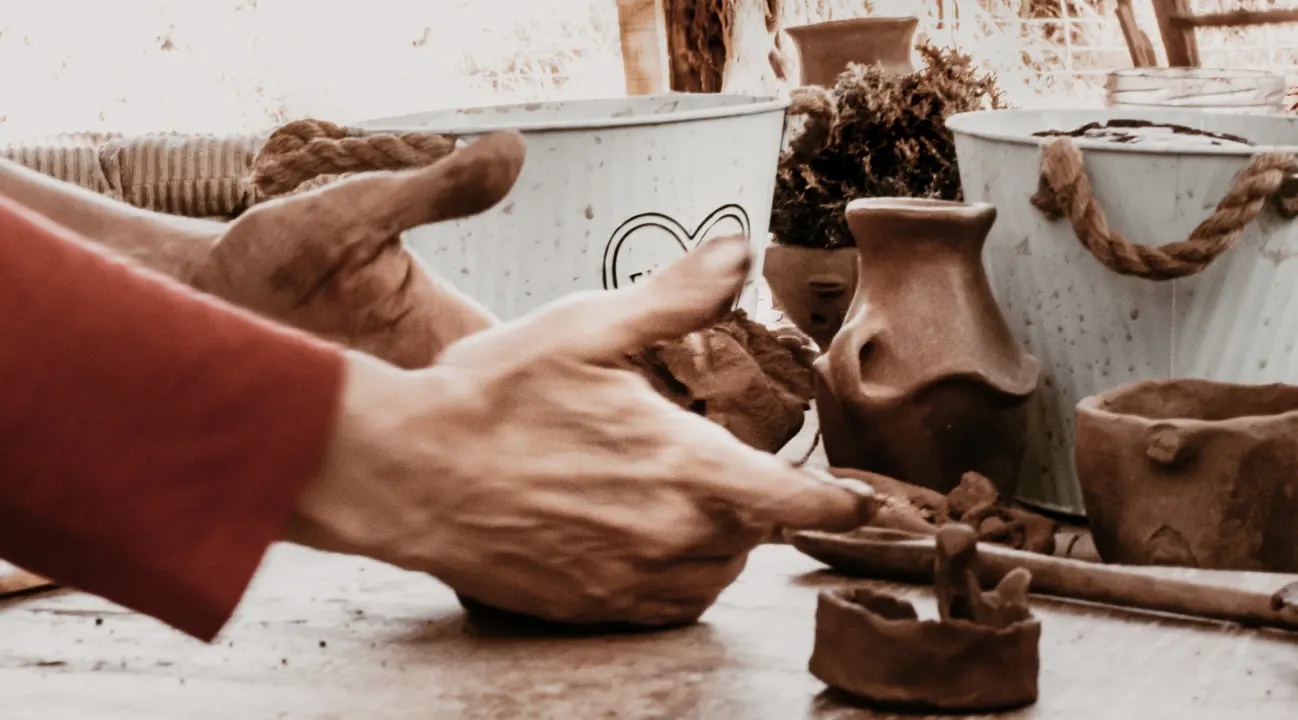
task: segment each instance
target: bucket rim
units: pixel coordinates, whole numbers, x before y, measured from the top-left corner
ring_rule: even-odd
[[[734,118],[785,111],[791,103],[790,95],[767,96],[731,93],[671,93],[621,97],[592,97],[530,102],[481,105],[464,108],[444,108],[399,116],[366,120],[352,125],[364,130],[390,132],[419,132],[466,136],[472,136],[500,130],[514,130],[526,134],[535,133],[598,130],[665,125],[724,118]],[[681,111],[671,111],[624,117],[597,116],[551,120],[528,120],[524,117],[507,118],[510,110],[532,110],[554,105],[588,105],[604,104],[619,100],[650,102],[670,102],[682,97],[698,98],[712,105]],[[501,118],[484,123],[465,123],[463,114],[485,111],[500,112]],[[432,119],[421,121],[417,119],[432,115]],[[714,102],[719,99],[730,102]]]
[[[1156,112],[1164,122],[1177,118],[1185,118],[1185,125],[1193,125],[1192,120],[1201,120],[1206,111],[1180,108],[1129,108],[1066,107],[1062,108],[1036,109],[1020,108],[996,110],[981,110],[958,113],[948,117],[944,124],[955,135],[1019,145],[1040,147],[1046,139],[1026,134],[978,127],[980,119],[993,115],[1015,115],[1022,116],[1047,114],[1087,113],[1087,117],[1107,112],[1114,116],[1108,119],[1125,116],[1135,119],[1151,119],[1141,114]],[[1248,158],[1265,153],[1298,154],[1298,144],[1277,145],[1223,146],[1127,145],[1082,138],[1073,138],[1074,145],[1086,151],[1144,155],[1217,156]],[[1298,132],[1298,116],[1283,115],[1269,116],[1247,116],[1289,122]]]

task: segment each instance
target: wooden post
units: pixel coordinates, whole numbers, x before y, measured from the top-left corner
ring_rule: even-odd
[[[671,70],[668,52],[667,31],[664,8],[664,0],[617,0],[618,15],[627,95],[643,95],[664,93],[670,90],[669,78]]]
[[[619,23],[628,94],[646,94],[670,91],[683,92],[719,92],[775,95],[783,85],[783,60],[778,41],[780,0],[618,0]]]
[[[1176,18],[1191,15],[1189,0],[1151,0],[1160,30],[1169,67],[1198,67],[1201,63],[1197,41],[1193,27],[1186,27],[1176,23]]]

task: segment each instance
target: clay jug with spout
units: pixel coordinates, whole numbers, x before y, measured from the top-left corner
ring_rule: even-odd
[[[839,20],[785,28],[797,50],[802,84],[833,87],[839,74],[851,63],[869,65],[880,63],[886,71],[907,75],[915,70],[910,54],[919,20],[913,16],[901,17],[874,17]]]
[[[991,204],[900,198],[857,199],[847,205],[846,218],[858,250],[857,288],[843,325],[815,366],[816,401],[825,451],[831,465],[873,471],[946,493],[957,485],[963,473],[975,470],[993,480],[1004,498],[1012,498],[1026,445],[1027,400],[1038,384],[1041,363],[1021,347],[1010,331],[993,296],[981,259],[982,247],[997,215]]]

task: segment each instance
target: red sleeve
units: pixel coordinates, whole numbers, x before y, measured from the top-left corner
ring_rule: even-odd
[[[203,640],[212,639],[234,610],[268,546],[281,537],[289,512],[322,460],[341,391],[345,364],[340,349],[262,320],[120,260],[33,212],[0,196],[0,558],[159,619]]]

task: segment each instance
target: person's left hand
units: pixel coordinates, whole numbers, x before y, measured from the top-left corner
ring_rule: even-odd
[[[197,288],[253,311],[408,369],[429,366],[447,345],[497,323],[488,311],[429,270],[402,245],[400,233],[417,226],[476,215],[496,205],[512,189],[524,162],[525,144],[518,132],[491,133],[429,167],[409,171],[364,173],[312,191],[260,204],[234,220],[186,281]]]

